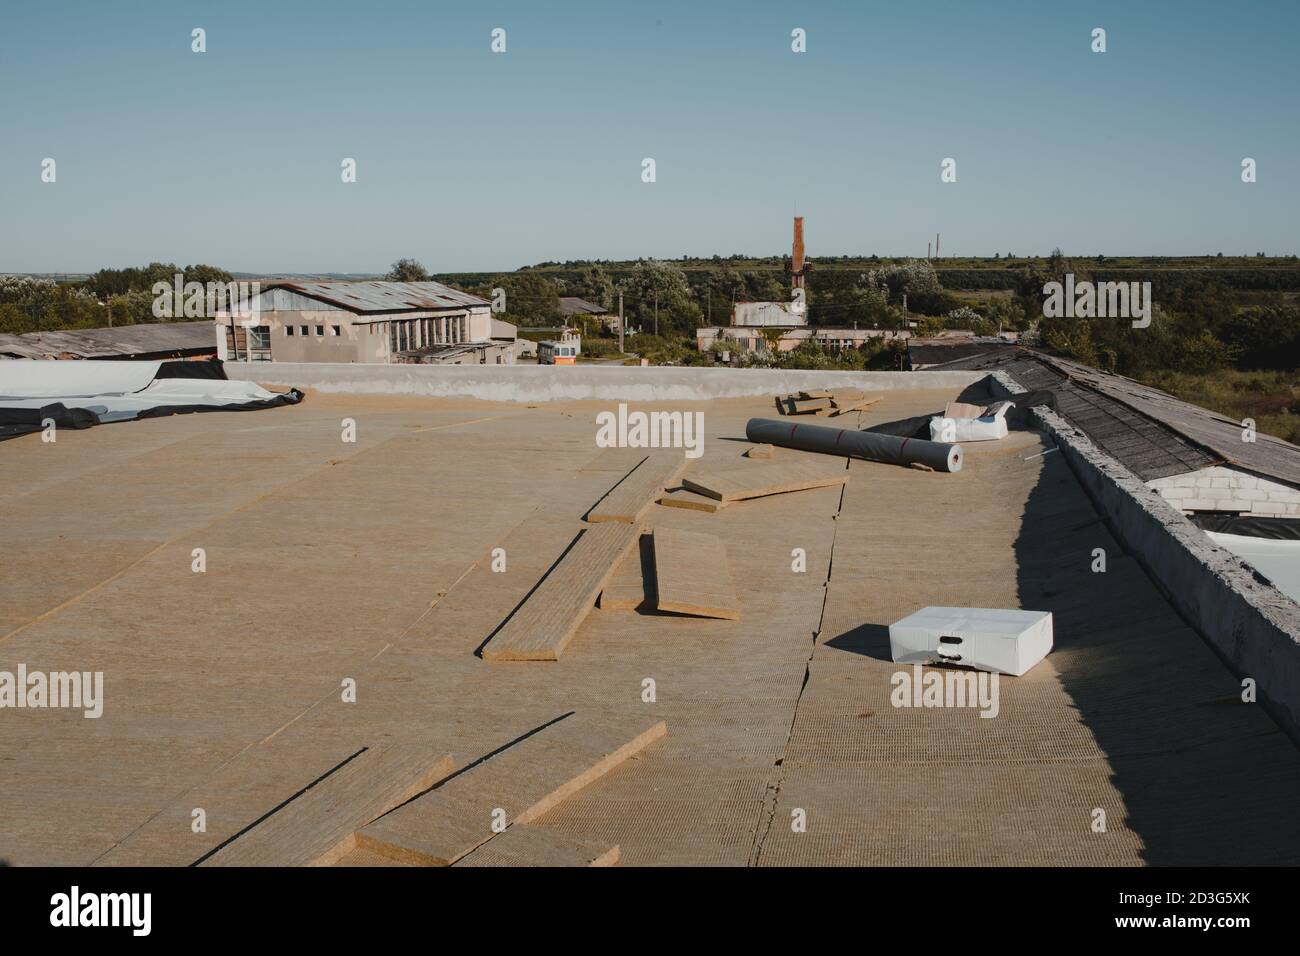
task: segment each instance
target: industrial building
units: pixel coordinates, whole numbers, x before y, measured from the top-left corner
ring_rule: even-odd
[[[225,361],[389,364],[515,364],[517,328],[492,316],[490,302],[433,281],[407,282],[277,281],[259,291],[251,319],[219,312],[216,318],[216,352]]]
[[[808,326],[807,308],[804,296],[806,292],[806,276],[811,267],[805,256],[803,228],[804,217],[795,217],[792,250],[789,268],[791,292],[791,302],[764,301],[743,303],[734,303],[731,319],[731,326],[743,328],[795,328]]]
[[[774,329],[770,339],[761,328],[721,327],[702,327],[697,330],[696,342],[698,350],[703,351],[719,342],[723,348],[740,352],[772,351],[777,353],[790,351],[807,342],[815,342],[833,351],[861,347],[874,338],[884,341],[908,341],[911,332],[878,329],[842,328],[814,328]]]
[[[739,352],[789,351],[806,342],[817,342],[835,351],[861,347],[870,339],[906,339],[910,333],[851,327],[812,327],[809,322],[806,295],[806,278],[812,267],[805,254],[803,217],[795,217],[792,247],[788,268],[791,290],[791,302],[765,301],[733,303],[730,327],[702,327],[697,329],[697,346],[701,351],[718,342]]]
[[[738,302],[734,305],[731,320],[732,327],[741,328],[772,328],[781,329],[803,327],[808,325],[806,312],[797,313],[791,303],[768,301],[759,302]]]

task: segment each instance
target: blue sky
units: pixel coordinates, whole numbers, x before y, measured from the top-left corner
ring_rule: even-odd
[[[1300,213],[1300,128],[1294,96],[1300,88],[1300,4],[1163,2],[683,3],[194,2],[16,4],[6,11],[0,50],[0,271],[84,271],[151,261],[206,262],[239,271],[374,272],[407,255],[436,271],[509,269],[544,260],[785,252],[793,213],[806,216],[809,254],[925,255],[927,239],[942,231],[944,254],[1135,254],[1295,254]],[[1246,155],[1258,161],[1258,183],[1242,184],[1239,164]],[[488,50],[493,27],[507,30],[508,53]],[[1107,53],[1090,52],[1092,28],[1107,29]],[[944,157],[957,159],[957,183],[939,182]],[[790,31],[806,29],[808,53],[791,53]],[[357,183],[339,181],[344,157],[358,161]],[[642,158],[657,162],[657,183],[640,182]],[[207,31],[207,53],[190,52],[194,27]],[[40,182],[45,157],[57,162],[57,183]]]

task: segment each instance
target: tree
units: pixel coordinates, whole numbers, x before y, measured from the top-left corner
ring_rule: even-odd
[[[904,263],[888,265],[878,269],[873,269],[860,278],[860,284],[866,287],[884,291],[892,303],[900,300],[905,293],[909,298],[928,293],[940,293],[942,289],[933,266],[926,260],[908,260]]]
[[[1300,305],[1278,305],[1248,308],[1228,313],[1214,328],[1215,335],[1237,354],[1239,367],[1251,369],[1264,369],[1293,370],[1300,368]]]
[[[429,276],[424,266],[416,260],[411,258],[402,258],[393,263],[385,278],[391,281],[408,282],[427,281]]]
[[[107,304],[109,315],[113,326],[119,326],[155,322],[159,321],[153,314],[153,295],[145,290],[134,290],[124,294],[110,297]]]
[[[184,271],[184,283],[197,282],[205,286],[212,282],[223,284],[228,284],[234,281],[232,275],[224,269],[204,264],[194,264],[186,267]]]
[[[978,335],[985,336],[994,334],[996,330],[992,323],[987,318],[968,306],[963,306],[948,313],[945,324],[947,328],[958,330],[969,330]]]
[[[512,321],[540,326],[556,325],[560,320],[558,290],[553,281],[541,273],[525,270],[501,277],[500,284],[506,294],[506,315]]]
[[[569,283],[567,293],[587,300],[606,309],[613,309],[615,291],[613,283],[605,269],[598,265],[591,265],[582,270],[577,278]]]
[[[669,263],[655,260],[642,260],[637,263],[632,273],[621,285],[627,298],[631,320],[647,331],[653,329],[657,301],[660,332],[666,334],[669,330],[692,331],[698,326],[701,313],[685,274],[681,269]]]

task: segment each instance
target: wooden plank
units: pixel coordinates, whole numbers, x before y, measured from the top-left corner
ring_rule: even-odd
[[[614,521],[585,527],[575,543],[482,649],[482,657],[487,660],[558,660],[621,561],[638,541],[642,528]]]
[[[661,528],[654,531],[654,549],[658,610],[731,620],[740,620],[740,611],[730,573],[726,550],[722,541],[714,535]]]
[[[434,753],[421,746],[397,744],[382,748],[366,749],[202,862],[207,866],[283,866],[330,865],[354,848],[353,833],[449,775],[454,767],[451,755]]]
[[[848,479],[847,469],[831,469],[826,465],[805,461],[779,461],[774,463],[691,473],[682,480],[683,487],[702,495],[727,502],[781,493],[845,484]]]
[[[674,483],[685,468],[688,462],[681,450],[667,450],[653,453],[612,489],[587,515],[587,520],[592,523],[612,522],[633,523],[638,520],[666,485]]]
[[[796,398],[804,400],[830,398],[832,397],[832,392],[828,390],[805,390],[797,393]]]
[[[670,490],[660,497],[658,503],[662,506],[714,513],[726,507],[728,503],[682,488]]]
[[[775,396],[776,407],[781,415],[813,414],[831,408],[829,399],[817,399],[807,400],[798,398],[794,396]]]
[[[599,607],[603,610],[631,610],[646,606],[653,607],[655,593],[653,554],[653,541],[649,534],[642,534],[637,547],[622,561],[611,580],[601,592]]]
[[[881,399],[877,398],[864,399],[857,401],[846,401],[837,404],[835,408],[828,417],[835,417],[852,412],[866,410],[876,403]]]
[[[745,452],[745,456],[752,459],[763,460],[769,460],[775,458],[775,448],[772,444],[761,443],[754,445]]]
[[[832,407],[830,400],[825,398],[820,399],[794,399],[789,401],[788,404],[791,409],[790,414],[803,414],[816,413],[828,410]]]
[[[430,866],[452,865],[495,837],[494,822],[503,819],[507,827],[529,823],[665,735],[667,727],[662,720],[616,716],[600,712],[573,714],[540,730],[356,832],[356,845],[400,862]]]
[[[620,857],[619,846],[606,847],[570,839],[533,825],[516,823],[458,861],[454,866],[485,867],[604,867],[616,865]]]

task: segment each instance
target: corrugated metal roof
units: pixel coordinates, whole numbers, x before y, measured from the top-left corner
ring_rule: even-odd
[[[433,281],[408,282],[378,281],[354,282],[334,281],[294,282],[273,282],[263,289],[284,288],[356,313],[376,313],[400,311],[449,309],[491,305],[486,300]]]
[[[0,335],[0,353],[17,354],[27,358],[53,358],[63,354],[69,354],[83,359],[128,357],[133,355],[174,352],[216,351],[215,327],[211,321],[153,323],[105,328],[24,333],[20,335]]]

